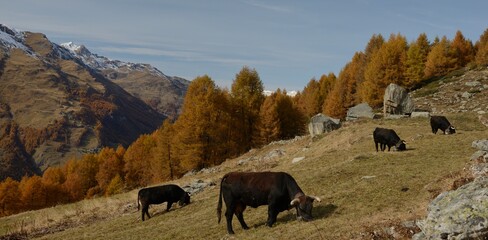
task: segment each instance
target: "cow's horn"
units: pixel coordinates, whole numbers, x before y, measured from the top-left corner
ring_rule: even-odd
[[[316,201],[321,202],[321,199],[319,197],[313,196],[309,196],[312,198]]]
[[[299,198],[296,198],[294,199],[290,202],[291,207],[292,206],[296,205],[295,204],[300,202]]]

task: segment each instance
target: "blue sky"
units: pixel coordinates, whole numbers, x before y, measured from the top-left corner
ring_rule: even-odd
[[[302,90],[311,79],[333,71],[337,76],[356,51],[362,51],[373,34],[382,34],[387,40],[390,34],[402,33],[411,42],[422,33],[426,33],[429,39],[446,36],[451,40],[458,29],[474,43],[488,27],[488,0],[413,0],[409,1],[385,0],[301,1],[279,0],[158,0],[3,0],[0,4],[0,23],[19,30],[45,33],[50,40],[56,43],[71,42],[84,45],[93,52],[114,59],[139,63],[149,63],[168,75],[184,77],[190,81],[197,76],[207,74],[221,87],[230,87],[237,73],[245,66],[256,69],[266,89]]]

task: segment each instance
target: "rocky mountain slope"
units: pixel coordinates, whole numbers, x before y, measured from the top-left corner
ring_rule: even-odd
[[[61,44],[61,46],[69,50],[73,55],[82,60],[83,63],[101,72],[104,76],[117,84],[133,95],[141,99],[159,112],[175,119],[180,111],[186,91],[190,82],[182,78],[166,75],[157,69],[147,64],[130,63],[117,60],[113,60],[100,56],[89,51],[85,46],[75,44],[70,42]]]
[[[130,94],[126,90],[105,77],[103,71],[86,64],[84,60],[67,49],[49,41],[44,34],[38,33],[15,31],[0,24],[0,180],[8,176],[20,179],[23,175],[38,173],[50,165],[56,165],[71,158],[88,152],[95,151],[101,147],[122,145],[127,146],[141,134],[154,131],[166,117],[163,113],[157,111],[140,99]],[[175,94],[184,93],[186,82],[172,79],[177,90]],[[172,104],[178,109],[180,95]],[[125,65],[121,63],[119,67],[125,70]],[[168,110],[173,113],[178,110]]]

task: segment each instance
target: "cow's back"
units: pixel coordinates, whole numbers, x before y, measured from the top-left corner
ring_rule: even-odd
[[[379,128],[375,128],[374,132],[373,133],[373,137],[375,142],[378,142],[390,145],[394,145],[400,141],[400,138],[395,131],[391,129]]]
[[[282,172],[232,172],[227,174],[223,177],[222,186],[223,191],[229,193],[233,198],[238,200],[251,207],[257,207],[263,205],[267,205],[271,193],[279,193],[280,196],[275,197],[281,197],[288,194],[286,187],[285,181],[289,175]]]
[[[169,201],[175,202],[179,200],[181,198],[182,194],[185,194],[184,190],[179,187],[179,186],[171,184],[168,185],[158,186],[141,189],[139,192],[140,199],[144,199],[152,204],[158,204]]]

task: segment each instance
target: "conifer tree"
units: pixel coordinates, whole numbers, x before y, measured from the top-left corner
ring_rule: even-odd
[[[9,177],[4,180],[4,181],[0,183],[0,216],[5,216],[15,214],[19,212],[23,209],[21,198],[22,195],[19,186],[19,182],[16,181]]]
[[[321,92],[320,83],[314,79],[311,79],[301,93],[299,102],[300,108],[305,115],[306,116],[310,118],[311,117],[320,112],[323,101],[321,94]]]
[[[96,179],[99,187],[103,193],[112,180],[116,175],[123,176],[124,172],[124,166],[123,155],[119,155],[113,148],[105,147],[96,155],[100,164],[99,166],[99,170],[96,175]]]
[[[481,65],[488,65],[488,27],[484,32],[480,37],[480,38],[476,43],[476,56],[475,58],[476,64]]]
[[[428,55],[427,59],[424,73],[426,78],[429,78],[437,76],[442,76],[455,69],[455,64],[456,60],[452,56],[451,44],[449,40],[444,36],[438,43],[434,44],[431,50]]]
[[[279,135],[280,139],[290,139],[303,134],[305,130],[305,121],[306,117],[299,111],[298,107],[293,104],[293,100],[286,94],[286,90],[282,92],[279,88],[276,93],[276,109],[279,121],[279,125],[280,133]]]
[[[406,38],[399,34],[396,35],[392,34],[387,42],[381,46],[381,47],[372,57],[365,70],[365,80],[361,86],[364,90],[362,93],[362,99],[366,100],[371,106],[376,107],[381,105],[384,91],[390,83],[394,83],[402,85],[404,79],[405,63],[407,47]]]
[[[276,92],[265,98],[260,110],[260,120],[258,124],[259,137],[256,141],[260,146],[265,145],[273,141],[279,140],[281,128],[280,130],[280,123],[278,113],[276,109],[276,100],[277,94]]]
[[[152,166],[154,182],[172,180],[177,176],[177,163],[175,162],[176,158],[173,157],[172,141],[174,133],[173,126],[168,119],[164,121],[162,126],[155,132],[156,146],[154,150]]]
[[[199,169],[211,166],[222,162],[229,154],[226,144],[227,140],[222,138],[227,136],[226,124],[225,120],[226,113],[217,108],[226,100],[221,90],[216,87],[212,79],[205,75],[194,79],[191,83],[186,94],[183,107],[182,112],[175,124],[175,139],[174,143],[177,158],[183,170]]]
[[[124,162],[125,182],[128,188],[132,189],[138,187],[146,186],[152,183],[153,176],[152,176],[150,160],[148,160],[156,145],[156,141],[152,136],[148,135],[141,135],[138,139],[129,146],[125,152],[124,157],[123,156]]]
[[[430,44],[425,33],[421,33],[415,42],[411,43],[409,48],[407,52],[407,56],[405,73],[405,77],[404,86],[408,88],[411,88],[419,84],[424,78],[424,72],[428,54],[430,50]]]
[[[263,85],[256,70],[245,66],[241,70],[236,76],[231,87],[231,95],[237,116],[236,122],[241,126],[236,127],[240,132],[238,140],[242,152],[247,151],[253,146],[253,137],[255,140],[255,134],[257,134],[255,130],[258,119],[260,108],[264,100],[263,90]]]
[[[48,197],[43,184],[42,179],[40,176],[35,175],[30,177],[23,177],[19,185],[19,188],[22,194],[21,201],[25,209],[30,210],[35,210],[40,209],[48,205]]]
[[[454,68],[456,69],[461,68],[465,66],[469,63],[473,61],[475,56],[474,49],[472,42],[466,39],[465,38],[462,33],[458,30],[451,44],[451,49],[453,56],[452,56],[455,60]]]

